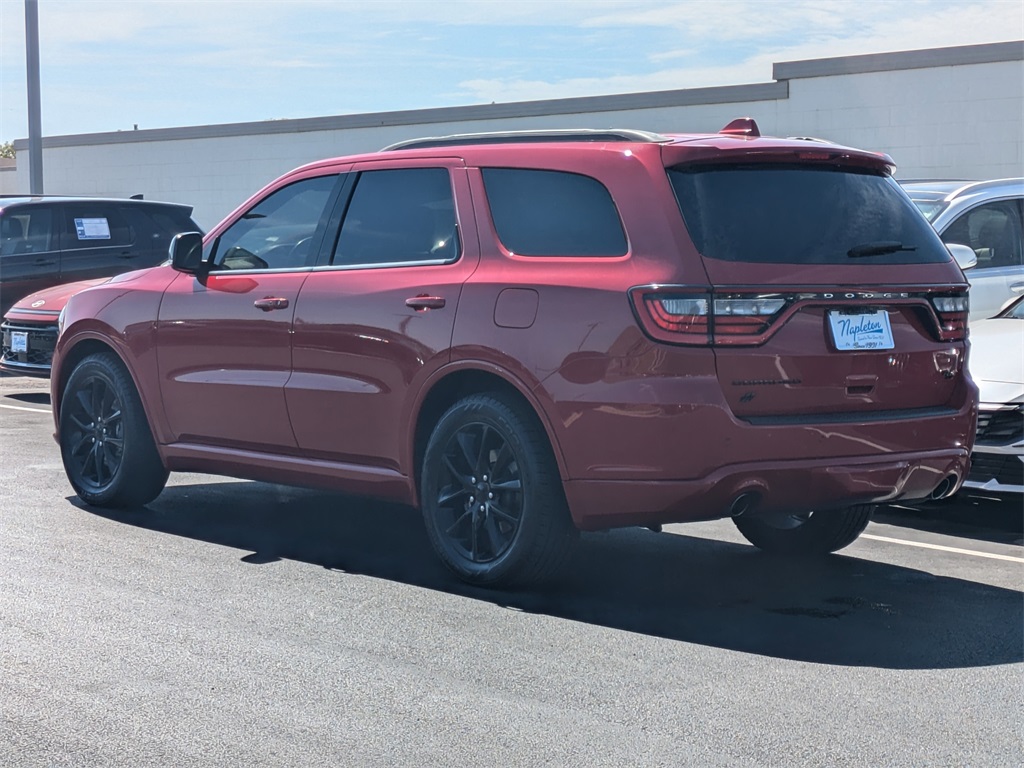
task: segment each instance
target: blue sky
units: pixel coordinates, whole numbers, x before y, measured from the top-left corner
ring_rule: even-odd
[[[772,62],[1024,39],[1023,0],[698,0],[647,2],[640,0],[439,0],[39,0],[43,135],[56,135],[237,122],[763,82],[771,82]],[[0,142],[28,136],[25,64],[24,0],[0,0]]]

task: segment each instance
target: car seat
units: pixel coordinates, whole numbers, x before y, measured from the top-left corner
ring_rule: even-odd
[[[11,216],[0,219],[0,254],[6,255],[10,254],[19,253],[18,247],[24,244],[24,233],[22,223],[20,219]]]
[[[979,247],[988,249],[989,257],[986,266],[995,267],[1012,266],[1021,264],[1020,249],[1020,240],[1015,235],[1011,221],[1007,217],[1001,220],[991,219],[984,224],[979,231],[977,240]]]

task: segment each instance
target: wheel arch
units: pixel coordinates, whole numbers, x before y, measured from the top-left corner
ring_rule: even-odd
[[[129,359],[116,344],[111,343],[109,339],[89,334],[75,339],[61,350],[61,357],[56,379],[51,382],[51,405],[55,423],[59,429],[61,407],[64,393],[71,375],[81,361],[92,354],[105,353],[112,355],[125,369],[129,375],[143,405],[143,410],[149,427],[159,452],[161,429],[149,405],[145,390],[140,384],[138,376]]]
[[[414,502],[418,507],[423,458],[427,443],[434,427],[443,415],[455,402],[469,395],[487,392],[494,392],[506,394],[522,403],[536,418],[544,430],[556,462],[560,476],[563,480],[566,476],[564,460],[557,440],[546,413],[533,393],[524,383],[504,369],[491,365],[484,367],[478,364],[453,366],[437,372],[434,378],[427,383],[413,412],[414,428],[407,458],[410,462]]]

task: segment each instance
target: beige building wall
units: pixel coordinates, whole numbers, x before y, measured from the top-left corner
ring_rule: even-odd
[[[399,140],[426,135],[549,127],[634,128],[658,132],[714,132],[739,115],[755,117],[765,135],[810,136],[889,153],[898,164],[898,178],[993,178],[1024,175],[1024,41],[778,63],[773,68],[773,82],[736,86],[262,122],[52,137],[44,138],[44,190],[49,194],[129,196],[142,193],[145,197],[193,204],[197,222],[208,229],[273,178],[303,163],[327,157],[374,150]],[[29,185],[27,140],[15,141],[18,163],[14,185],[0,172],[0,193],[26,192]]]

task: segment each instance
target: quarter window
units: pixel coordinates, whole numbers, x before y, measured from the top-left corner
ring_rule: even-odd
[[[412,168],[368,171],[360,173],[347,210],[332,261],[334,265],[355,266],[453,261],[459,256],[459,242],[449,172],[443,168]]]
[[[218,238],[214,251],[213,267],[220,270],[261,269],[290,269],[311,266],[316,258],[313,240],[338,177],[331,175],[302,180],[277,190],[264,198],[236,221]]]
[[[513,254],[525,256],[559,256],[582,257],[621,256],[627,253],[627,242],[616,207],[609,192],[602,183],[591,177],[567,172],[526,169],[487,168],[482,171],[485,188],[492,217],[497,234],[504,247]]]

